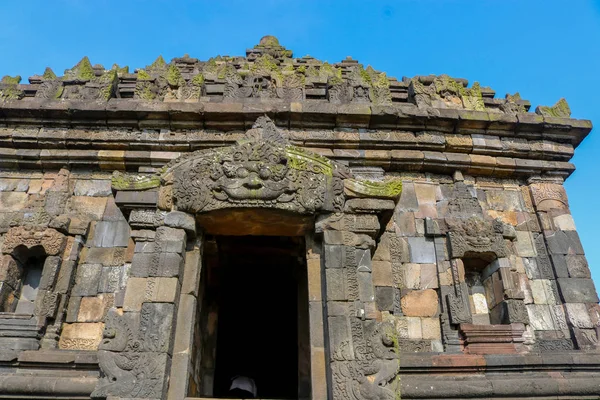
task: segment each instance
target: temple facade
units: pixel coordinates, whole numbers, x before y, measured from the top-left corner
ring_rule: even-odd
[[[350,58],[331,64],[306,56],[298,59],[274,37],[266,36],[243,57],[219,56],[204,62],[186,55],[168,62],[161,57],[144,68],[92,65],[87,57],[59,77],[50,68],[23,84],[19,76],[0,80],[0,399],[185,399],[228,398],[233,377],[242,376],[254,380],[258,398],[311,400],[486,399],[596,399],[600,397],[600,306],[562,182],[575,170],[569,160],[592,127],[590,121],[572,119],[567,101],[535,108],[518,94],[496,97],[493,89],[446,75],[394,78]]]

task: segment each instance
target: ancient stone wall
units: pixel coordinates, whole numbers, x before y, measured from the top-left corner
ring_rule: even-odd
[[[0,391],[21,396],[180,399],[187,395],[211,394],[201,375],[213,373],[201,355],[214,350],[214,337],[202,333],[202,260],[206,235],[246,234],[304,236],[307,246],[311,395],[313,399],[474,398],[513,398],[521,396],[586,398],[598,394],[600,312],[598,298],[562,185],[575,168],[569,161],[576,147],[592,128],[589,121],[571,119],[566,101],[528,113],[531,105],[517,94],[497,99],[493,90],[446,76],[420,76],[399,81],[350,59],[332,65],[307,57],[297,59],[274,38],[266,37],[243,57],[220,57],[204,62],[186,56],[167,63],[162,59],[131,74],[128,69],[93,66],[86,58],[59,78],[50,70],[22,85],[17,78],[4,77],[0,88]],[[35,374],[47,369],[38,386],[29,385]]]

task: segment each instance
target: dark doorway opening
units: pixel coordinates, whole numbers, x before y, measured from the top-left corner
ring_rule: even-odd
[[[237,376],[248,377],[255,381],[258,399],[291,399],[306,398],[306,392],[311,389],[305,384],[310,381],[310,353],[308,323],[307,273],[305,263],[304,237],[255,236],[218,236],[206,239],[213,240],[214,246],[206,246],[207,251],[212,248],[213,254],[205,257],[206,281],[203,304],[212,304],[209,308],[217,319],[212,351],[203,350],[204,356],[214,357],[214,369],[213,396],[217,398],[230,397],[229,391],[233,378]]]

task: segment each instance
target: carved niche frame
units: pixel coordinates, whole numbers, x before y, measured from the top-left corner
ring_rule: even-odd
[[[246,135],[233,146],[196,151],[182,156],[166,165],[154,176],[133,176],[116,173],[112,183],[115,191],[158,190],[157,212],[164,215],[164,225],[187,230],[188,249],[185,261],[186,266],[179,283],[200,285],[203,233],[218,235],[229,234],[225,227],[235,223],[239,229],[253,235],[306,236],[306,266],[318,269],[309,273],[308,296],[323,312],[309,313],[310,336],[311,399],[330,398],[333,389],[332,366],[329,358],[327,322],[325,263],[333,261],[325,258],[323,245],[335,240],[350,241],[349,245],[372,250],[401,193],[401,182],[390,178],[376,182],[356,179],[348,167],[289,143],[284,135],[268,117],[260,117]],[[353,369],[358,374],[348,390],[358,393],[377,392],[385,398],[395,398],[391,390],[377,387],[367,376],[393,378],[399,365],[389,348],[391,341],[384,338],[383,327],[375,328],[377,339],[367,338],[367,332],[362,339],[368,346],[357,344],[365,354],[356,354],[361,360],[339,363],[333,371]],[[189,360],[177,360],[177,352],[180,348],[190,352],[195,338],[189,322],[196,320],[196,307],[183,307],[184,297],[183,291],[179,303],[176,325],[172,337],[174,350],[171,370],[168,374],[168,398],[187,396],[192,372]],[[366,214],[376,222],[370,226],[360,225],[352,214]],[[386,355],[377,366],[361,372],[363,367],[381,354]],[[361,200],[360,206],[348,208],[346,200]],[[187,268],[190,261],[198,267]]]
[[[27,273],[23,257],[30,256],[32,252],[45,257],[42,273],[32,314],[17,314],[13,312],[5,312],[1,314],[0,318],[12,318],[23,319],[25,324],[27,319],[34,321],[38,331],[45,330],[41,343],[41,348],[57,348],[59,336],[68,298],[68,293],[71,286],[71,277],[73,269],[64,264],[70,263],[74,265],[74,261],[68,259],[68,252],[78,251],[68,247],[73,245],[64,234],[52,228],[39,226],[18,226],[9,229],[4,236],[1,252],[3,275],[6,279],[14,281],[13,285],[13,292],[8,296],[15,296],[23,283],[23,279]],[[15,297],[12,301],[18,301]]]

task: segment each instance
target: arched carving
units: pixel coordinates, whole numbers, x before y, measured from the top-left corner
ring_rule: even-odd
[[[37,246],[41,246],[47,256],[54,256],[59,254],[64,247],[65,239],[64,235],[52,228],[45,228],[20,226],[9,229],[5,237],[1,253],[13,255],[18,246],[24,246],[30,249]]]

